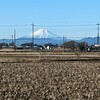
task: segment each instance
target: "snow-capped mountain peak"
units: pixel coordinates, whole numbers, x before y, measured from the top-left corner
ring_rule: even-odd
[[[33,33],[35,39],[36,38],[55,38],[60,37],[55,34],[51,32],[46,29],[40,29],[38,30]],[[23,37],[30,38],[32,37],[32,33]]]

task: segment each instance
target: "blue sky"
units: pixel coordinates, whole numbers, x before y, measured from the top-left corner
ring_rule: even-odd
[[[66,35],[66,37],[85,37],[89,36],[92,37],[96,36],[97,32],[97,27],[95,24],[99,21],[100,21],[100,0],[0,0],[0,33],[1,38],[6,38],[7,36],[10,37],[13,33],[13,29],[16,29],[17,37],[18,37],[31,33],[31,26],[22,26],[2,27],[2,25],[25,25],[33,23],[36,25],[35,30],[37,30],[40,28],[45,28],[49,30],[58,35],[63,36],[61,35]],[[66,27],[48,27],[44,26],[38,27],[38,25],[48,25],[46,26],[53,25],[86,25],[88,24],[94,24],[95,25],[93,26],[88,26]]]

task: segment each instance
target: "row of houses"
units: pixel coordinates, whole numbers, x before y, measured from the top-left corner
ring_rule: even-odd
[[[58,44],[54,45],[50,43],[45,44],[44,46],[35,44],[33,46],[32,43],[25,43],[18,46],[15,46],[14,43],[6,44],[8,43],[0,43],[0,47],[1,49],[4,48],[10,48],[23,49],[30,49],[41,50],[45,49],[49,50],[52,49],[57,46],[57,45]]]
[[[86,43],[85,42],[80,44],[79,46],[74,46],[76,44],[74,42],[70,42],[66,44],[64,46],[64,43],[61,47],[56,44],[56,45],[51,44],[53,43],[48,43],[43,46],[41,45],[34,44],[34,45],[31,43],[25,43],[18,46],[15,46],[14,43],[6,44],[8,43],[0,43],[0,47],[1,49],[4,48],[8,48],[19,49],[24,50],[22,49],[29,50],[33,49],[36,50],[54,50],[56,48],[63,48],[65,52],[66,51],[89,51],[87,52],[94,51],[100,51],[100,45],[98,44],[99,45],[94,45],[90,46],[86,45]],[[73,49],[72,47],[73,46]]]

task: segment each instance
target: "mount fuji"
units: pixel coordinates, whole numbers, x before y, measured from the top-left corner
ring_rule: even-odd
[[[35,39],[36,38],[58,38],[59,36],[46,29],[41,29],[37,30],[37,31],[33,33]],[[27,35],[26,35],[21,38],[32,38],[32,33]]]
[[[47,43],[58,44],[62,44],[62,40],[63,41],[61,37],[57,35],[46,29],[40,29],[38,30],[33,33],[34,39],[34,44],[36,44],[43,45]],[[27,43],[32,41],[32,33],[27,35],[26,35],[18,39],[17,38],[18,44]]]

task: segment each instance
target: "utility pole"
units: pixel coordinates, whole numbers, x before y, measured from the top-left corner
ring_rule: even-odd
[[[12,39],[12,44],[13,42],[13,35],[11,35]]]
[[[96,24],[98,27],[97,39],[97,44],[99,44],[99,25],[100,25],[98,21],[98,24]]]
[[[34,49],[34,24],[32,22],[32,49]]]
[[[85,41],[85,53],[87,50],[87,45]]]
[[[65,36],[63,34],[63,52],[65,52],[65,43],[64,45],[65,41]]]
[[[14,28],[14,51],[16,51],[16,30]]]

